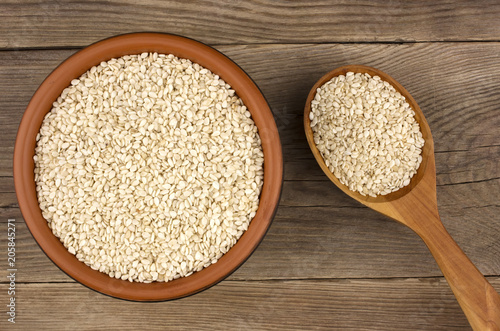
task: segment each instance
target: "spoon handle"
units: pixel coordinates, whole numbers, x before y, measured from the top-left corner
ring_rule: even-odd
[[[423,240],[431,252],[458,301],[468,320],[474,330],[500,330],[500,296],[455,242],[445,228],[438,216],[434,217],[423,225],[413,229]]]

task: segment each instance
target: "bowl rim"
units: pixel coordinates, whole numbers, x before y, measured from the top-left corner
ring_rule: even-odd
[[[281,144],[276,124],[270,107],[262,92],[245,71],[227,56],[212,47],[195,40],[178,35],[152,32],[144,32],[119,35],[99,41],[80,50],[65,60],[54,69],[40,85],[29,102],[21,120],[15,142],[13,168],[15,189],[20,209],[26,224],[36,242],[51,261],[69,276],[80,283],[103,294],[122,299],[136,301],[162,301],[176,299],[197,293],[216,284],[231,274],[248,259],[263,239],[273,220],[280,200],[283,178],[283,160]],[[139,54],[144,52],[154,52],[170,54],[196,62],[218,75],[232,87],[250,111],[258,129],[264,154],[264,180],[258,210],[247,229],[235,245],[214,264],[191,275],[166,282],[139,283],[113,278],[108,275],[92,269],[79,260],[66,249],[50,229],[39,208],[34,179],[34,151],[36,144],[35,138],[39,131],[43,118],[52,109],[52,104],[71,81],[101,62],[124,55]]]

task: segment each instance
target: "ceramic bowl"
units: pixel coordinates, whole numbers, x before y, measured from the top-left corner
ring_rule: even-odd
[[[124,299],[140,301],[156,301],[174,299],[193,294],[209,287],[224,279],[242,264],[251,254],[262,240],[272,221],[280,198],[283,172],[283,161],[280,141],[277,128],[270,108],[260,90],[248,75],[235,63],[217,50],[194,40],[174,35],[155,33],[137,33],[118,36],[95,43],[74,54],[58,66],[44,81],[33,96],[27,107],[19,127],[14,152],[14,177],[16,192],[20,208],[26,223],[33,236],[43,251],[58,267],[75,280],[88,287],[104,294]],[[67,251],[58,238],[54,236],[42,214],[38,204],[34,179],[34,163],[33,159],[37,134],[44,117],[51,109],[53,103],[74,78],[77,78],[92,67],[109,59],[144,52],[154,52],[170,54],[196,62],[218,75],[232,87],[248,108],[257,127],[261,138],[264,155],[264,180],[258,210],[248,229],[234,246],[214,264],[189,276],[168,282],[138,283],[112,278],[106,274],[93,270]]]

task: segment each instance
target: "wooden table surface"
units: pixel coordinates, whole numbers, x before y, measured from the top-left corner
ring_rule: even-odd
[[[500,290],[500,3],[496,1],[327,1],[243,0],[227,1],[193,0],[189,1],[131,0],[88,1],[2,0],[0,10],[0,245],[2,255],[0,262],[0,330],[49,330],[105,329],[138,330],[160,329],[253,330],[279,329],[288,330],[470,330],[468,323],[441,273],[424,244],[412,231],[350,199],[332,184],[319,168],[308,147],[302,127],[302,114],[307,93],[316,80],[328,71],[345,64],[365,64],[386,71],[402,84],[416,99],[429,122],[435,140],[438,202],[443,223],[461,247],[496,289]],[[250,259],[226,280],[199,294],[172,302],[142,303],[124,301],[99,294],[75,282],[55,266],[42,252],[26,228],[15,197],[12,173],[12,156],[17,129],[25,108],[40,83],[63,60],[88,44],[113,35],[142,31],[154,31],[179,34],[199,40],[213,46],[237,62],[256,82],[270,103],[280,132],[285,162],[285,172],[281,202],[270,231]],[[7,323],[7,221],[13,217],[17,223],[16,324]]]

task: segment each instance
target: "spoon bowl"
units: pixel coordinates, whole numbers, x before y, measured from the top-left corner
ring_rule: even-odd
[[[423,113],[415,100],[405,88],[389,75],[377,69],[360,65],[347,65],[336,69],[323,76],[312,88],[307,99],[304,112],[304,127],[307,139],[314,156],[322,169],[332,182],[345,193],[365,205],[409,227],[420,236],[431,252],[453,291],[460,305],[474,330],[500,330],[500,296],[468,258],[455,242],[446,230],[439,217],[436,193],[436,172],[433,140],[430,128]],[[365,196],[351,190],[338,179],[329,169],[314,142],[313,133],[310,123],[309,114],[311,110],[311,102],[314,98],[318,88],[336,76],[344,75],[348,72],[366,73],[372,76],[379,76],[382,80],[391,84],[398,92],[404,96],[415,113],[415,119],[419,123],[422,135],[425,141],[422,151],[422,161],[417,172],[412,178],[409,185],[389,194],[375,197]]]
[[[344,192],[362,203],[366,202],[369,203],[386,202],[395,200],[407,194],[421,181],[424,176],[429,158],[434,158],[434,149],[433,140],[430,128],[421,110],[416,102],[403,86],[390,76],[379,70],[371,67],[360,65],[349,65],[340,67],[329,72],[318,80],[309,93],[306,103],[304,115],[304,126],[307,139],[314,156],[322,169],[332,182],[340,188]],[[340,182],[329,169],[314,142],[312,128],[311,130],[309,114],[311,110],[311,101],[314,99],[317,89],[335,77],[340,75],[344,75],[348,72],[361,73],[367,73],[371,76],[378,76],[385,81],[389,82],[395,89],[407,99],[407,101],[415,112],[415,118],[419,124],[421,129],[425,144],[422,150],[422,162],[417,172],[412,178],[409,185],[389,194],[375,197],[361,195],[360,193],[352,191],[345,185]]]

